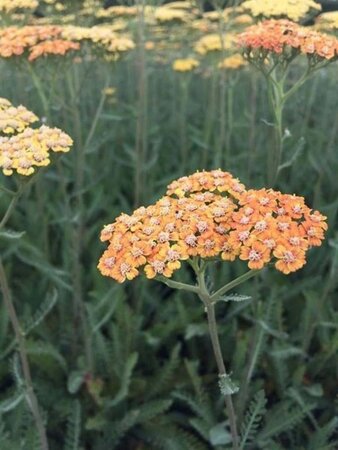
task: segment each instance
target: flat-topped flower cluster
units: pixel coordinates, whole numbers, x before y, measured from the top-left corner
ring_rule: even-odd
[[[269,52],[279,55],[285,54],[294,57],[298,54],[302,54],[322,60],[335,60],[338,56],[338,40],[336,37],[324,34],[299,25],[293,22],[286,20],[267,20],[263,22],[248,28],[238,36],[238,43],[243,47],[245,54],[249,57],[265,58]],[[290,54],[290,50],[294,51]]]
[[[240,5],[243,9],[248,11],[253,17],[262,17],[271,18],[269,17],[279,18],[286,17],[294,21],[299,21],[307,16],[307,15],[321,11],[321,5],[314,0],[246,0]]]
[[[115,222],[104,227],[101,233],[101,240],[110,244],[101,257],[98,267],[102,274],[113,278],[120,283],[135,278],[142,270],[148,279],[158,276],[171,277],[173,273],[181,267],[181,262],[193,257],[208,258],[232,261],[238,258],[247,261],[250,269],[260,269],[272,261],[277,269],[286,275],[299,269],[306,263],[306,252],[312,246],[319,246],[324,238],[324,231],[328,228],[324,216],[306,206],[303,198],[293,195],[285,194],[269,189],[247,190],[243,184],[229,173],[218,170],[208,172],[198,172],[190,176],[183,177],[169,185],[166,195],[153,205],[139,208],[130,215],[121,214]]]
[[[65,133],[57,128],[53,128],[43,125],[36,129],[32,129],[28,125],[39,120],[36,115],[22,106],[16,108],[6,99],[0,98],[0,131],[10,136],[0,136],[0,168],[4,174],[8,176],[16,172],[21,175],[27,176],[33,174],[36,167],[47,166],[50,162],[50,151],[55,152],[68,152],[72,144],[72,139]]]
[[[131,50],[135,47],[134,43],[128,36],[120,35],[115,32],[106,26],[84,27],[52,25],[29,25],[21,27],[12,26],[0,29],[0,57],[7,58],[18,56],[27,56],[28,61],[33,61],[42,56],[51,55],[58,55],[62,56],[72,51],[79,51],[84,40],[98,48],[109,53],[119,53]]]
[[[38,121],[38,117],[24,106],[14,107],[8,100],[4,98],[0,98],[0,132],[7,134],[23,131],[28,125],[34,122]]]

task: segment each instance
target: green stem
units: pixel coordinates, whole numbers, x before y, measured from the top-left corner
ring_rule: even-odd
[[[30,182],[26,183],[22,183],[19,187],[19,189],[15,192],[11,191],[11,195],[13,195],[12,199],[0,223],[0,231],[3,227],[4,228],[15,209],[15,207],[19,199]]]
[[[270,103],[274,114],[274,124],[275,144],[273,150],[270,154],[268,169],[268,182],[269,186],[273,187],[277,181],[278,169],[280,165],[283,151],[283,111],[284,103],[283,80],[278,80],[276,72],[276,69],[273,69],[267,79],[268,81],[268,90]]]
[[[251,270],[238,277],[221,288],[219,289],[214,293],[210,296],[210,299],[213,303],[218,301],[220,297],[230,290],[246,281],[251,278],[255,276],[261,272],[261,270]]]
[[[188,77],[184,76],[188,74],[181,74],[183,75],[180,80],[180,88],[181,92],[180,105],[179,124],[180,138],[181,160],[181,169],[182,173],[185,173],[187,164],[188,156],[187,127],[187,107],[188,93],[189,81]]]
[[[200,291],[198,287],[196,286],[191,285],[179,282],[173,281],[175,280],[168,279],[164,277],[157,277],[156,279],[161,282],[172,288],[180,290],[184,290],[189,292],[193,292],[198,294]]]
[[[223,358],[218,334],[214,303],[211,296],[208,291],[205,282],[205,270],[196,272],[199,289],[200,290],[199,295],[205,306],[207,314],[209,333],[216,362],[219,374],[219,377],[227,377],[227,372]],[[236,422],[236,416],[231,395],[224,395],[227,413],[228,415],[231,433],[233,450],[239,450],[239,439]]]
[[[29,363],[27,355],[25,338],[18,319],[9,288],[3,264],[0,257],[0,287],[2,292],[5,305],[9,315],[16,338],[24,378],[26,386],[26,390],[27,402],[33,416],[39,436],[41,447],[42,450],[47,450],[49,449],[46,432],[40,411],[38,401],[34,391],[30,369]]]
[[[31,63],[27,61],[25,61],[25,65],[30,75],[34,85],[35,86],[38,93],[38,95],[42,104],[44,113],[47,118],[49,118],[50,111],[49,107],[49,103],[43,88],[42,82],[34,69]]]
[[[142,201],[142,198],[144,194],[144,175],[147,146],[147,95],[148,89],[146,67],[145,38],[145,20],[144,16],[145,0],[137,0],[136,3],[138,14],[138,31],[139,47],[137,65],[138,63],[138,75],[139,79],[138,88],[138,108],[136,128],[135,159],[134,198],[134,203],[135,207],[139,206]]]

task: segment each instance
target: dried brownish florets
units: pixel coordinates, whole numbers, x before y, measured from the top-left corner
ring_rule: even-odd
[[[167,195],[151,206],[139,208],[130,215],[121,214],[113,224],[105,226],[101,233],[101,240],[108,243],[108,248],[101,257],[98,267],[102,274],[113,278],[119,282],[135,278],[142,270],[148,279],[160,276],[171,277],[173,273],[181,267],[181,262],[193,257],[218,259],[232,261],[238,258],[247,261],[250,269],[260,269],[273,260],[276,268],[286,274],[297,270],[305,264],[306,251],[312,246],[320,245],[327,227],[324,216],[306,206],[303,198],[270,190],[246,190],[243,184],[229,173],[218,170],[209,172],[199,172],[175,181],[168,186]]]

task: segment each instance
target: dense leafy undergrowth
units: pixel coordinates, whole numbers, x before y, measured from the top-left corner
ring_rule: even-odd
[[[100,229],[122,211],[131,212],[136,204],[148,205],[165,192],[169,180],[199,170],[221,167],[254,187],[266,187],[268,154],[274,143],[265,85],[253,68],[228,73],[225,79],[225,103],[219,99],[224,87],[219,77],[174,73],[169,64],[159,64],[147,55],[145,90],[141,96],[137,55],[131,53],[118,63],[84,61],[57,66],[38,62],[34,65],[50,107],[45,111],[35,85],[24,70],[10,61],[1,62],[1,94],[16,104],[24,104],[49,123],[64,129],[74,140],[74,150],[38,175],[37,181],[23,197],[5,232],[0,234],[0,246],[15,303],[26,338],[34,385],[46,422],[51,449],[62,450],[201,450],[230,448],[230,436],[217,384],[217,371],[212,354],[203,307],[195,297],[143,279],[121,285],[100,275],[96,267],[103,247],[98,238]],[[304,196],[307,203],[328,216],[328,237],[322,248],[310,251],[306,267],[288,277],[267,268],[261,276],[244,284],[237,293],[251,296],[247,301],[218,304],[217,311],[223,355],[240,389],[234,397],[241,437],[241,449],[288,450],[332,450],[338,447],[337,359],[338,341],[337,281],[338,259],[337,211],[338,207],[336,86],[338,73],[330,66],[306,83],[285,108],[285,163],[279,174],[278,189]],[[0,304],[0,446],[2,450],[38,450],[38,438],[25,399],[24,384],[8,314]],[[243,262],[216,264],[210,269],[218,287],[244,271]],[[192,282],[192,274],[184,267],[177,277]],[[0,213],[5,212],[7,196],[1,192]],[[117,90],[113,95],[102,94],[108,86]],[[13,179],[6,179],[6,187],[13,187]]]

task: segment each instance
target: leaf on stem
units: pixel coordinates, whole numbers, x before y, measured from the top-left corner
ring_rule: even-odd
[[[239,387],[233,382],[229,374],[220,374],[219,377],[219,382],[218,382],[221,393],[226,396],[227,395],[232,395],[238,392],[239,391]]]

